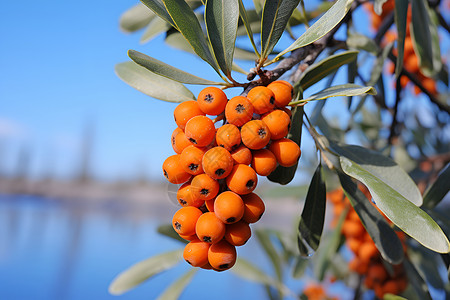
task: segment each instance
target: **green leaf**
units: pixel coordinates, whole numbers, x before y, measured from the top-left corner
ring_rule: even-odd
[[[115,70],[116,74],[125,82],[134,88],[154,98],[165,101],[172,102],[181,102],[195,99],[194,95],[182,84],[151,72],[133,62],[124,62],[116,65]]]
[[[239,4],[239,14],[251,43],[254,49],[256,55],[259,57],[259,53],[255,44],[253,36],[253,31],[251,27],[251,22],[250,22],[248,14],[242,1],[243,0],[238,0]],[[258,19],[257,21],[259,21],[259,17],[256,13],[255,15],[256,15]]]
[[[296,106],[292,111],[291,127],[288,136],[288,138],[294,141],[300,146],[301,142],[301,137],[303,121],[303,117],[304,111],[303,106]],[[285,185],[292,181],[295,175],[297,168],[297,163],[293,166],[289,167],[277,166],[275,170],[267,177],[271,181],[276,182],[280,184]]]
[[[430,30],[431,23],[430,18],[428,12],[428,2],[421,0],[412,0],[411,3],[412,18],[411,19],[411,35],[413,42],[415,52],[419,60],[419,65],[422,71],[426,76],[430,76],[435,75],[436,71],[433,66],[433,59],[432,38]]]
[[[444,68],[442,68],[442,62],[440,50],[440,38],[438,32],[438,26],[439,22],[436,13],[437,12],[429,7],[428,9],[428,13],[430,18],[430,23],[429,23],[432,42],[433,62],[433,73],[429,75],[433,75],[439,72],[439,75]]]
[[[348,199],[360,218],[362,223],[371,237],[384,259],[392,264],[397,264],[401,263],[404,257],[403,248],[402,244],[397,235],[384,218],[376,209],[359,189],[349,176],[346,175],[341,172],[337,172],[343,189]]]
[[[426,247],[434,251],[441,253],[446,253],[450,252],[450,244],[442,230],[434,220],[427,214],[395,190],[383,180],[379,178],[378,173],[372,173],[355,162],[345,157],[341,156],[340,163],[344,172],[348,175],[362,182],[369,190],[378,208],[397,226],[413,238]],[[383,173],[390,172],[392,168],[386,167]],[[403,182],[398,178],[394,178],[389,174],[397,183]],[[378,166],[372,170],[378,171],[381,168]],[[362,159],[367,160],[367,158]]]
[[[174,230],[172,225],[170,224],[164,224],[166,225],[161,225],[157,228],[157,232],[161,234],[183,243],[187,245],[188,241],[180,237],[178,233]]]
[[[237,30],[239,15],[239,7],[238,0],[209,0],[206,2],[205,15],[205,20],[208,36],[212,46],[216,60],[221,69],[226,76],[229,77],[231,73]]]
[[[140,42],[142,43],[146,43],[158,35],[169,30],[172,26],[161,18],[154,18],[147,27],[142,36],[141,37]]]
[[[450,189],[449,182],[450,184],[450,163],[448,163],[444,169],[440,173],[434,183],[428,187],[424,194],[423,199],[423,206],[430,209],[434,208],[438,204],[439,204],[449,191]]]
[[[126,32],[134,32],[145,27],[155,16],[152,11],[147,9],[144,5],[139,3],[126,11],[121,15],[119,22],[120,29]]]
[[[223,85],[226,83],[215,82],[204,79],[178,69],[156,59],[134,50],[129,50],[128,55],[134,62],[143,67],[154,73],[182,83],[194,84],[207,85]]]
[[[175,48],[186,52],[191,54],[196,55],[196,54],[193,50],[190,45],[186,40],[181,33],[180,33],[175,29],[170,29],[170,30],[166,32],[165,42],[169,45]]]
[[[379,48],[372,38],[370,38],[365,35],[353,32],[349,32],[348,35],[347,42],[347,46],[350,48],[358,49],[359,50],[363,50],[372,54],[376,56],[379,51]]]
[[[109,286],[109,293],[116,295],[120,295],[133,288],[152,277],[162,272],[171,268],[181,261],[183,249],[167,252],[147,259],[137,263],[118,275]]]
[[[177,280],[172,283],[169,287],[167,287],[163,294],[162,294],[156,299],[159,300],[177,300],[188,285],[192,280],[198,270],[193,268],[187,272],[181,277]]]
[[[257,57],[254,52],[244,49],[237,47],[235,47],[234,59],[239,60],[245,60],[256,61]]]
[[[404,43],[406,34],[407,22],[407,14],[408,10],[409,0],[395,0],[395,13],[394,18],[398,34],[397,46],[398,52],[395,71],[396,77],[398,77],[403,67],[404,49]]]
[[[383,296],[383,300],[407,300],[409,299],[400,296],[388,293]]]
[[[344,17],[347,13],[351,6],[353,0],[338,0],[325,14],[310,27],[292,44],[288,48],[284,50],[275,57],[272,61],[277,61],[281,56],[289,52],[294,50],[305,46],[314,42],[322,37],[334,28]]]
[[[161,18],[174,27],[177,28],[177,27],[172,18],[167,11],[164,5],[161,0],[140,0],[140,1],[153,11],[156,14]]]
[[[342,66],[350,63],[356,60],[359,51],[346,51],[341,53],[330,56],[308,67],[303,73],[299,80],[301,88],[304,90],[316,83],[327,76],[335,72]]]
[[[311,96],[298,101],[292,102],[288,105],[292,105],[310,101],[321,100],[326,99],[332,97],[347,96],[358,96],[366,94],[375,95],[377,91],[372,87],[366,87],[354,84],[341,84],[343,85],[332,86],[334,87],[327,88],[319,92],[314,94]]]
[[[288,21],[294,10],[297,6],[301,0],[266,0],[264,6],[262,14],[261,29],[261,55],[264,59],[270,54],[280,38],[284,31],[286,27]]]
[[[270,236],[267,230],[255,230],[255,234],[259,242],[263,248],[270,259],[275,270],[275,272],[279,281],[283,280],[282,279],[281,259],[273,245],[270,239]]]
[[[298,227],[299,233],[299,245],[303,244],[303,247],[299,248],[301,255],[308,256],[313,255],[308,250],[310,247],[314,252],[318,248],[323,229],[326,203],[326,187],[321,175],[322,166],[319,164],[312,178],[308,191]],[[308,251],[301,251],[306,250]]]
[[[212,66],[217,73],[220,73],[218,65],[211,52],[210,48],[202,30],[199,22],[193,11],[184,0],[163,0],[165,6],[167,11],[173,20],[176,26],[175,26],[188,42],[197,55]]]
[[[292,273],[292,277],[296,279],[302,278],[303,277],[307,267],[309,263],[309,260],[305,258],[299,257],[297,258],[296,258]]]

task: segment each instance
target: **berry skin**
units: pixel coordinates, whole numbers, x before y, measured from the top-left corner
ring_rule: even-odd
[[[207,87],[200,92],[198,96],[197,102],[199,107],[205,114],[210,115],[217,115],[221,114],[224,110],[228,100],[226,94],[220,89],[216,87]]]
[[[203,157],[202,162],[203,169],[207,175],[214,179],[222,179],[228,176],[232,170],[234,163],[233,159],[231,155],[227,150],[222,147],[218,147],[211,148],[211,149],[207,151]]]
[[[197,221],[202,214],[202,213],[198,208],[189,206],[190,207],[183,207],[176,212],[173,217],[172,222],[173,227],[176,232],[181,235],[188,236],[192,235],[196,233],[196,225]]]
[[[386,270],[382,264],[374,264],[370,266],[367,273],[367,277],[371,278],[373,282],[381,283],[385,281],[388,277],[388,274]]]
[[[202,241],[207,243],[214,244],[220,241],[224,237],[226,228],[224,223],[216,216],[214,212],[206,212],[198,218],[195,228],[196,233],[198,238]]]
[[[241,133],[242,143],[249,148],[254,150],[261,149],[269,143],[270,139],[270,133],[269,128],[265,125],[263,121],[259,120],[252,120],[243,125],[241,129]]]
[[[346,220],[343,225],[342,228],[342,232],[346,237],[347,238],[360,238],[364,236],[365,230],[361,223],[358,221]]]
[[[195,240],[197,241],[192,241],[187,244],[184,249],[183,254],[183,258],[191,265],[195,267],[200,267],[208,263],[208,252],[210,245],[209,243],[206,243],[199,240]]]
[[[219,190],[219,183],[215,180],[206,174],[199,174],[192,179],[191,184],[191,190],[194,198],[203,200],[204,201],[212,199],[218,194]]]
[[[251,103],[246,97],[242,96],[237,96],[230,99],[227,104],[225,110],[225,116],[228,122],[238,127],[240,127],[252,119],[254,111],[253,105]]]
[[[217,145],[222,147],[229,151],[231,151],[236,148],[241,144],[241,135],[239,130],[238,127],[232,124],[226,124],[218,128],[218,129],[216,133],[216,141]]]
[[[359,249],[357,254],[361,261],[367,263],[373,258],[375,258],[378,256],[379,252],[375,245],[372,241],[368,242],[363,243]]]
[[[214,206],[215,198],[209,200],[207,200],[204,202],[206,207],[209,212],[214,212]]]
[[[281,108],[287,106],[291,101],[293,97],[293,89],[292,85],[288,82],[283,80],[279,80],[271,83],[266,87],[271,90],[273,92],[275,99],[275,106],[279,108]]]
[[[164,175],[168,181],[174,184],[180,184],[184,183],[190,179],[192,175],[184,171],[180,164],[180,155],[176,154],[178,155],[173,155],[168,157],[164,162],[163,165],[163,171]]]
[[[197,102],[195,101],[186,101],[181,103],[175,108],[174,113],[174,117],[175,121],[179,128],[183,129],[184,130],[187,122],[192,118],[199,115],[205,115],[205,114],[199,107]]]
[[[290,127],[290,118],[288,114],[282,110],[274,110],[264,115],[260,118],[268,128],[270,132],[271,139],[276,140],[284,137],[288,134]]]
[[[288,167],[292,166],[296,164],[301,154],[300,147],[296,143],[289,139],[285,138],[281,138],[281,139],[273,141],[269,147],[269,149],[275,156],[278,162],[281,166]]]
[[[258,175],[263,176],[267,176],[272,173],[275,169],[277,165],[277,160],[275,156],[270,150],[266,149],[261,149],[259,150],[254,150],[253,153],[251,167],[255,170]]]
[[[187,138],[183,130],[181,130],[178,126],[174,131],[172,135],[172,140],[171,138],[172,146],[173,150],[178,154],[181,154],[184,149],[192,144]]]
[[[249,193],[251,194],[243,195],[242,198],[244,202],[244,214],[242,218],[242,220],[248,223],[254,223],[258,221],[262,216],[265,211],[265,206],[263,201],[258,195],[254,193]]]
[[[225,240],[223,240],[215,244],[211,245],[208,252],[208,260],[211,266],[215,269],[221,271],[226,270],[230,268],[235,264],[237,256],[236,250],[235,246],[232,245]]]
[[[230,224],[238,222],[242,217],[244,213],[244,203],[241,197],[237,194],[233,192],[229,191],[225,191],[216,197],[214,204],[214,211],[216,215],[222,222],[226,224]]]
[[[248,165],[251,163],[252,159],[252,154],[250,149],[249,149],[244,145],[240,145],[238,148],[231,152],[231,155],[234,161],[234,164],[241,164]]]
[[[190,235],[185,235],[179,234],[180,237],[188,241],[198,241],[198,238],[196,234]]]
[[[188,181],[181,186],[177,192],[177,199],[181,206],[193,206],[198,208],[203,205],[204,201],[200,199],[195,198],[193,193],[191,191],[191,185]]]
[[[203,173],[202,160],[203,157],[206,151],[205,149],[200,148],[193,145],[186,147],[182,152],[180,156],[180,164],[184,171],[192,175],[198,175],[202,173]]]
[[[199,147],[203,147],[207,146],[213,142],[215,137],[216,130],[213,121],[209,118],[205,116],[195,116],[186,123],[185,132],[186,136],[190,142]]]
[[[251,230],[249,224],[244,221],[240,221],[232,224],[227,224],[226,226],[225,239],[232,245],[237,246],[241,246],[245,244],[251,236]]]
[[[254,108],[254,112],[258,114],[263,114],[270,111],[274,109],[275,103],[275,96],[273,92],[268,88],[263,86],[257,86],[249,91],[247,95],[247,97],[250,101],[252,104]]]
[[[240,195],[250,194],[256,188],[257,182],[257,175],[255,171],[249,166],[241,164],[237,164],[239,165],[234,165],[233,169],[229,176],[226,178],[226,182],[229,189],[234,192]]]

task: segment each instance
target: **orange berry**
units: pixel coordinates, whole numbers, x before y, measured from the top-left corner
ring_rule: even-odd
[[[164,161],[162,168],[163,166],[163,171],[164,175],[168,181],[174,184],[179,184],[183,183],[187,181],[191,178],[191,174],[188,173],[184,171],[180,164],[180,156],[181,155],[178,154],[170,156]]]
[[[254,150],[261,149],[266,146],[269,142],[271,137],[269,129],[262,120],[252,120],[243,125],[241,129],[241,135],[242,143],[249,148]]]
[[[404,55],[405,57],[410,55],[414,55],[414,49],[412,40],[410,36],[406,37],[405,36],[404,47]]]
[[[346,244],[349,249],[354,253],[357,253],[359,249],[360,245],[361,247],[362,241],[360,239],[352,237],[346,239]]]
[[[361,260],[359,257],[355,257],[349,264],[349,268],[359,274],[366,274],[366,273],[368,269],[369,263],[370,262]]]
[[[394,280],[387,280],[382,286],[383,295],[388,293],[392,294],[397,295],[400,291],[399,287],[396,281]]]
[[[254,108],[254,112],[258,114],[263,114],[269,111],[274,109],[275,103],[275,96],[273,92],[269,88],[262,86],[257,86],[252,89],[248,92],[247,97],[250,101]]]
[[[431,78],[427,77],[426,77],[424,79],[423,77],[422,83],[425,88],[433,94],[437,94],[436,82]]]
[[[223,223],[227,224],[231,224],[239,221],[242,217],[244,213],[244,203],[241,197],[237,194],[233,192],[229,191],[225,191],[217,196],[214,203],[214,211],[216,215]]]
[[[270,134],[272,140],[276,140],[284,137],[288,134],[290,127],[290,118],[288,114],[282,110],[274,110],[265,114],[261,117],[261,121],[263,121],[265,125],[269,128]]]
[[[188,181],[181,186],[177,192],[177,199],[179,203],[183,206],[193,206],[198,208],[199,207],[204,203],[204,201],[200,199],[194,197],[194,195],[191,190],[191,185]]]
[[[203,242],[199,240],[195,241],[192,241],[187,244],[184,249],[183,254],[183,258],[191,265],[195,267],[200,267],[208,263],[208,252],[210,245],[209,243]]]
[[[203,149],[192,145],[187,147],[182,151],[182,152],[180,156],[180,164],[184,171],[188,173],[193,175],[197,175],[203,173],[202,163],[202,159],[207,149]]]
[[[290,102],[292,100],[294,91],[292,85],[288,82],[283,80],[279,80],[271,83],[267,86],[273,93],[275,98],[275,106],[280,108],[283,107],[287,106]]]
[[[220,89],[216,87],[206,87],[199,93],[197,101],[199,108],[205,113],[209,115],[217,115],[221,114],[224,110],[228,100],[226,94]]]
[[[196,234],[201,241],[206,242],[212,244],[219,242],[224,237],[225,231],[225,224],[218,218],[214,212],[206,212],[198,218],[197,223],[195,229]]]
[[[205,113],[201,111],[196,101],[186,101],[181,103],[175,108],[174,113],[174,117],[175,121],[179,128],[183,129],[184,131],[187,122],[192,118],[199,115],[205,115]]]
[[[191,142],[195,145],[199,147],[203,147],[207,146],[214,141],[215,137],[216,130],[213,121],[209,118],[205,116],[195,116],[186,123],[185,132],[186,136],[189,140]]]
[[[206,174],[199,174],[192,179],[191,184],[191,191],[194,198],[204,200],[209,200],[214,198],[218,194],[220,186],[218,182]]]
[[[197,240],[198,242],[198,238],[196,234],[190,235],[185,235],[179,234],[180,237],[188,241],[193,241]]]
[[[228,269],[232,267],[235,263],[237,257],[236,248],[225,240],[223,240],[215,244],[211,245],[208,252],[208,260],[210,264],[214,269],[223,271]]]
[[[414,54],[415,55],[410,55],[407,57],[405,57],[405,61],[404,65],[407,70],[412,73],[418,73],[419,71],[419,62],[418,57]]]
[[[275,169],[277,165],[277,161],[275,156],[270,150],[266,149],[262,149],[258,150],[254,150],[253,153],[251,166],[259,176],[267,176],[272,173]]]
[[[360,222],[351,220],[346,220],[343,225],[342,228],[342,232],[346,237],[347,238],[362,238],[365,232],[365,230],[363,226]]]
[[[225,124],[218,129],[216,133],[216,141],[217,145],[222,147],[229,151],[231,151],[236,148],[241,144],[241,135],[239,130],[238,127],[232,124]]]
[[[172,224],[174,229],[178,234],[186,236],[192,235],[196,233],[196,225],[197,221],[202,214],[202,212],[196,207],[189,206],[187,207],[183,207],[177,211],[174,215],[172,219]]]
[[[278,162],[281,166],[288,167],[295,165],[297,163],[301,153],[300,147],[293,141],[286,138],[282,138],[271,142],[269,149],[275,156]]]
[[[241,164],[238,164],[233,167],[232,171],[228,177],[226,178],[226,182],[229,189],[234,192],[240,195],[250,194],[256,188],[257,182],[257,175],[255,171],[249,166]]]
[[[358,257],[364,262],[368,262],[372,259],[376,258],[379,254],[379,252],[374,243],[372,242],[367,242],[363,243],[358,251]]]
[[[207,200],[204,202],[206,207],[209,212],[214,212],[214,206],[215,198],[209,200]]]
[[[241,221],[231,224],[227,224],[226,226],[225,239],[232,245],[237,246],[241,246],[245,244],[251,236],[251,230],[249,224],[246,222],[241,220]]]
[[[232,170],[234,163],[233,159],[231,155],[227,150],[222,147],[217,146],[217,147],[212,148],[205,153],[203,157],[202,162],[203,169],[211,178],[216,179],[220,179],[224,178],[228,176]]]
[[[257,194],[253,193],[250,193],[246,195],[241,196],[244,202],[244,214],[242,218],[242,220],[248,223],[254,223],[258,221],[262,216],[265,211],[265,205],[263,201]]]
[[[173,133],[171,141],[172,141],[172,147],[174,151],[178,154],[181,154],[184,149],[192,144],[187,138],[183,130],[181,130],[178,126]]]
[[[250,149],[248,149],[245,145],[241,145],[236,149],[234,150],[230,153],[234,161],[234,164],[241,164],[248,165],[251,163],[252,159],[252,154]]]
[[[380,263],[378,264],[374,264],[370,266],[369,267],[367,274],[367,277],[369,277],[375,282],[381,283],[385,281],[388,277],[388,274],[384,266]]]
[[[227,104],[225,110],[225,116],[228,122],[239,127],[243,125],[247,122],[251,120],[253,116],[254,109],[250,101],[246,97],[242,96],[237,96],[230,99]]]

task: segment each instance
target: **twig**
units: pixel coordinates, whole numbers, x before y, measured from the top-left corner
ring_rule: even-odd
[[[398,122],[397,116],[398,114],[398,109],[399,103],[401,99],[401,90],[402,92],[401,80],[402,74],[400,74],[396,81],[396,96],[393,113],[392,118],[392,122],[390,128],[390,134],[388,140],[388,144],[392,146],[394,138],[398,136],[398,132],[397,134],[396,129]]]

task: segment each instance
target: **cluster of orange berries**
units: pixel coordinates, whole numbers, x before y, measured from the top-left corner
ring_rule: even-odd
[[[336,300],[339,298],[335,297],[332,297],[327,295],[326,291],[321,285],[313,283],[310,283],[304,288],[303,293],[306,297],[309,300]]]
[[[382,299],[384,294],[390,293],[393,294],[398,294],[404,291],[408,284],[405,271],[402,265],[393,265],[393,274],[388,271],[382,261],[381,255],[375,244],[361,222],[358,215],[351,205],[348,199],[344,195],[342,190],[339,189],[327,194],[327,199],[333,203],[333,213],[335,217],[335,222],[345,209],[349,209],[345,220],[342,227],[342,233],[345,238],[347,247],[356,256],[349,262],[349,268],[353,271],[361,275],[365,275],[364,283],[367,288],[373,290],[378,298]],[[360,188],[364,193],[368,199],[372,199],[369,191],[361,185]],[[404,241],[405,237],[403,233],[397,232],[398,235],[404,246]]]
[[[413,43],[410,32],[410,25],[412,16],[411,11],[411,7],[408,8],[407,19],[406,34],[404,44],[404,58],[403,65],[406,70],[413,74],[415,74],[424,87],[433,94],[437,93],[436,83],[434,79],[426,76],[420,71],[419,64],[419,60],[414,50]],[[379,28],[384,18],[394,11],[395,7],[395,0],[387,0],[382,7],[382,14],[378,16],[375,12],[372,4],[366,3],[371,16],[372,28],[376,30]],[[396,31],[391,30],[386,33],[384,37],[387,42],[392,42],[398,39]],[[402,76],[400,80],[401,87],[406,87],[410,80],[406,76]],[[394,73],[395,67],[392,62],[389,66],[389,73]],[[414,91],[416,95],[421,93],[420,87],[414,86]],[[398,56],[398,50],[394,48],[393,53]]]
[[[229,99],[221,89],[214,87],[207,87],[200,92],[197,101],[188,101],[180,103],[174,110],[175,121],[178,126],[172,134],[172,145],[176,154],[168,157],[163,164],[163,172],[168,181],[174,184],[182,184],[177,193],[177,199],[182,208],[177,211],[173,217],[172,224],[175,231],[183,238],[189,241],[184,250],[184,259],[193,266],[221,271],[231,268],[235,263],[237,255],[235,246],[244,245],[251,236],[250,224],[257,222],[265,211],[265,205],[261,198],[252,191],[257,187],[258,176],[268,176],[279,165],[288,167],[296,164],[301,154],[299,146],[294,142],[286,137],[290,128],[291,112],[286,107],[292,99],[293,88],[288,82],[279,80],[273,82],[266,87],[258,86],[250,90],[246,96],[237,96]],[[224,120],[222,126],[215,128],[219,120]],[[205,115],[215,116],[214,120]]]

